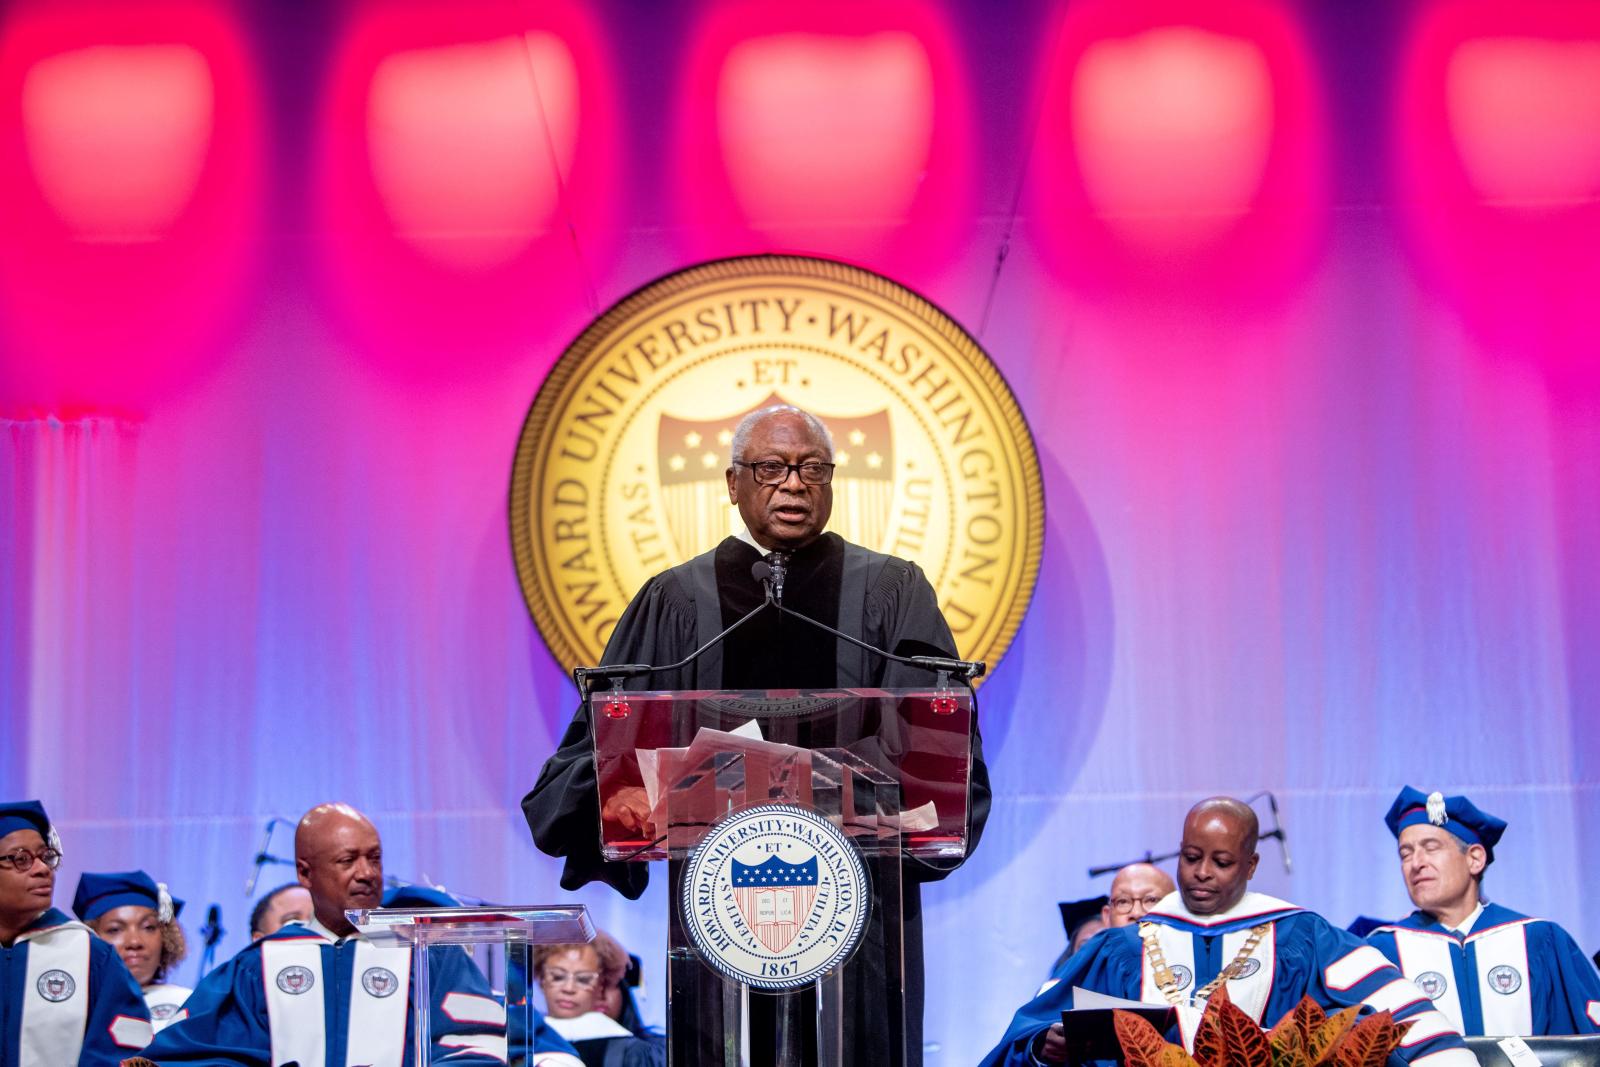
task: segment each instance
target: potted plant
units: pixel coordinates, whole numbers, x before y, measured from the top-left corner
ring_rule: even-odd
[[[1153,1025],[1131,1012],[1115,1012],[1115,1029],[1128,1067],[1382,1067],[1401,1041],[1404,1030],[1386,1010],[1357,1021],[1358,1007],[1347,1008],[1330,1017],[1308,997],[1266,1033],[1247,1013],[1231,1003],[1223,986],[1210,997],[1196,1032],[1192,1056],[1182,1045],[1169,1044]]]

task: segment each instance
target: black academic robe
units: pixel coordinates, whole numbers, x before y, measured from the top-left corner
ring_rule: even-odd
[[[878,646],[901,654],[955,655],[955,644],[930,584],[915,564],[853,545],[830,532],[795,553],[789,565],[784,605]],[[915,1066],[922,1062],[923,971],[919,882],[943,879],[960,862],[907,860],[900,866],[904,944],[881,921],[880,886],[895,882],[871,861],[875,900],[871,919],[845,991],[846,1041],[862,1062]],[[926,670],[888,662],[771,610],[757,617],[687,668],[650,677],[651,689],[891,688],[928,686],[934,680]],[[652,578],[636,595],[617,624],[601,662],[676,663],[763,600],[764,592],[750,571],[761,555],[745,541],[728,537],[712,551]],[[587,708],[581,707],[523,805],[536,844],[548,854],[566,857],[561,886],[571,889],[602,880],[632,899],[643,893],[649,871],[644,863],[604,863],[599,854],[599,805]],[[991,792],[975,725],[969,809],[969,851],[976,846],[988,812]],[[797,724],[789,735],[768,728],[769,740],[806,745],[824,743]],[[904,988],[899,990],[890,961],[904,955]],[[898,1013],[885,1009],[903,994],[905,1034],[899,1033]],[[704,1021],[702,1039],[716,1043],[716,1023]],[[668,1034],[674,1049],[686,1049],[688,1035]],[[708,983],[717,981],[711,969],[692,961]],[[672,944],[687,944],[673,917]],[[669,981],[682,983],[692,971],[675,974]]]

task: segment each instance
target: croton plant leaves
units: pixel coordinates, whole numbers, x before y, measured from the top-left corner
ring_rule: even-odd
[[[1129,1067],[1381,1067],[1401,1041],[1403,1030],[1386,1011],[1356,1022],[1359,1008],[1347,1008],[1330,1017],[1308,997],[1266,1034],[1252,1018],[1231,1002],[1223,988],[1210,998],[1195,1037],[1192,1058],[1178,1045],[1167,1044],[1153,1026],[1134,1014],[1117,1012],[1116,1029]]]
[[[1132,1012],[1117,1010],[1114,1014],[1114,1028],[1128,1067],[1190,1067],[1194,1063],[1181,1046],[1169,1045],[1151,1023]],[[1174,1052],[1181,1056],[1181,1060],[1171,1059]]]
[[[1399,1045],[1402,1039],[1402,1030],[1394,1021],[1391,1014],[1387,1011],[1374,1014],[1355,1024],[1337,1045],[1333,1061],[1336,1067],[1383,1067],[1389,1056]]]

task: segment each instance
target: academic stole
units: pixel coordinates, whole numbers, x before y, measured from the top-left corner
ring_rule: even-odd
[[[1221,935],[1223,953],[1233,952],[1233,958],[1209,983],[1187,995],[1175,970],[1180,966],[1187,970],[1191,987],[1198,981],[1194,953],[1194,933],[1161,924],[1141,922],[1138,929],[1144,945],[1142,1000],[1158,1003],[1158,997],[1177,1007],[1191,1001],[1202,1007],[1205,1000],[1225,982],[1229,982],[1230,1000],[1259,1022],[1270,997],[1275,958],[1274,926],[1271,922]],[[1252,970],[1249,965],[1253,959],[1256,965]]]
[[[410,950],[402,947],[379,947],[360,939],[350,939],[334,950],[339,964],[353,952],[353,965],[348,973],[349,1002],[344,1025],[346,1036],[346,1059],[343,1065],[327,1064],[327,1026],[323,964],[325,941],[311,937],[264,940],[261,951],[274,1065],[293,1061],[304,1067],[402,1067],[409,1020]],[[419,991],[419,1010],[429,1010],[429,991]]]
[[[80,923],[69,923],[46,929],[26,938],[28,953],[23,989],[22,1030],[19,1052],[19,1067],[58,1067],[79,1062],[89,1013],[89,969],[91,932]]]
[[[1396,928],[1393,932],[1401,972],[1425,995],[1429,997],[1434,1008],[1448,1018],[1462,1033],[1467,1033],[1459,985],[1464,980],[1473,980],[1463,946],[1451,934]]]
[[[1447,933],[1396,928],[1394,934],[1400,969],[1433,1003],[1433,1007],[1442,1012],[1466,1034],[1471,1021],[1465,1019],[1459,986],[1463,981],[1476,984],[1481,1018],[1478,1033],[1493,1035],[1529,1035],[1533,1033],[1531,985],[1525,935],[1526,921],[1518,921],[1467,936],[1464,943]],[[1429,974],[1426,984],[1418,979]],[[1500,982],[1494,980],[1498,971]]]

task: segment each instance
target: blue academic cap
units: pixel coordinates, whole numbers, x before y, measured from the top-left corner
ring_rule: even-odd
[[[424,885],[405,885],[391,888],[385,891],[382,898],[382,906],[386,908],[410,909],[436,907],[461,907],[460,902],[445,891]]]
[[[129,905],[147,907],[156,911],[160,920],[165,923],[175,918],[185,903],[168,895],[165,885],[157,883],[143,871],[104,873],[85,872],[81,877],[73,900],[73,912],[83,921],[91,921],[114,909]]]
[[[1493,850],[1507,826],[1505,821],[1480,810],[1465,796],[1445,796],[1438,791],[1428,794],[1408,785],[1400,791],[1384,820],[1396,839],[1406,827],[1417,825],[1433,825],[1446,830],[1467,844],[1480,844],[1485,848],[1489,862],[1493,862]]]
[[[21,830],[33,830],[48,840],[50,835],[50,823],[48,815],[40,802],[36,800],[7,802],[0,801],[0,838]]]

